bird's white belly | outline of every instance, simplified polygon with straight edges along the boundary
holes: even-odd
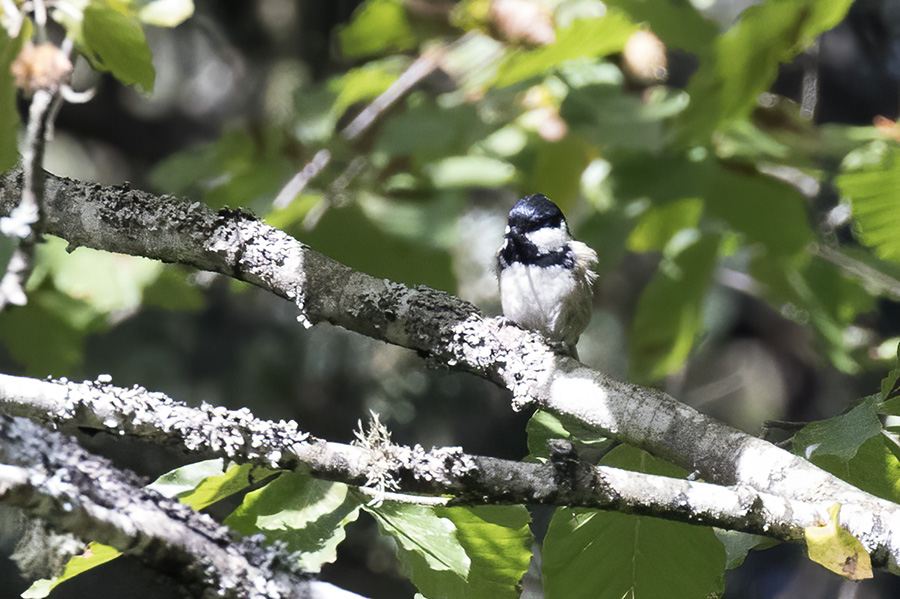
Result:
[[[500,273],[499,280],[501,303],[504,315],[521,327],[538,331],[552,339],[558,338],[561,332],[557,330],[561,310],[576,289],[576,284],[571,271],[561,266],[552,266],[543,268],[512,263]]]

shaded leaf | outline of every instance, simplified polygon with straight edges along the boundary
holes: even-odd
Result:
[[[695,340],[701,331],[703,300],[715,266],[720,240],[715,234],[703,238],[683,251],[667,264],[663,264],[641,295],[632,329],[632,344],[631,351],[634,377],[651,380],[659,378],[680,368],[689,355]]]
[[[383,230],[367,216],[359,206],[353,205],[342,208],[332,208],[327,211],[312,231],[292,230],[299,239],[319,251],[349,266],[377,277],[382,277],[408,284],[422,284],[452,292],[456,284],[449,253],[441,250],[424,248]]]
[[[796,434],[793,441],[794,452],[815,462],[815,456],[832,455],[845,462],[851,460],[862,445],[872,437],[880,435],[882,428],[877,412],[877,399],[873,397],[864,400],[847,413],[824,420],[810,423]]]
[[[896,454],[900,452],[897,448],[896,443],[883,433],[871,437],[857,448],[853,458],[847,461],[835,455],[813,452],[810,459],[814,464],[847,482],[869,493],[900,504],[900,463]]]
[[[675,597],[682,599],[702,599],[724,590],[725,550],[710,528],[624,514],[583,509],[559,508],[552,519],[543,547],[543,574],[547,599],[620,599],[625,596],[640,599],[668,599]],[[602,462],[607,465],[663,475],[672,475],[683,471],[634,448],[621,446],[608,453]]]
[[[594,84],[573,89],[568,93],[560,109],[561,117],[594,144],[602,148],[636,149],[658,151],[663,149],[671,136],[666,124],[688,105],[688,96],[680,91],[658,88],[649,91],[645,98],[625,92],[620,84]]]

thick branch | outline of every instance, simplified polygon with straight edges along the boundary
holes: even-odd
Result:
[[[106,384],[58,382],[0,375],[0,409],[6,413],[26,416],[58,426],[80,426],[134,435],[188,451],[214,455],[236,462],[309,472],[316,476],[353,485],[365,485],[377,480],[380,487],[400,492],[455,496],[451,503],[536,503],[615,510],[725,528],[788,540],[801,538],[803,529],[827,518],[828,503],[818,505],[782,499],[744,486],[731,488],[584,464],[565,452],[557,452],[549,464],[526,463],[465,454],[459,448],[425,450],[382,443],[367,447],[326,442],[299,431],[296,422],[274,422],[255,419],[247,409],[233,411],[207,406],[194,409],[158,393],[151,393],[139,388],[125,389]]]
[[[212,212],[208,207],[120,187],[105,187],[49,176],[45,188],[46,231],[68,240],[72,244],[186,264],[245,280],[296,303],[306,324],[329,322],[378,339],[431,354],[436,360],[475,372],[512,390],[518,407],[531,401],[550,411],[575,418],[587,426],[647,450],[723,485],[744,484],[761,491],[800,501],[842,503],[841,521],[873,554],[875,564],[887,562],[896,571],[900,570],[900,531],[900,512],[895,504],[874,497],[813,466],[809,462],[701,414],[661,392],[618,382],[569,358],[557,356],[536,336],[497,319],[484,319],[473,306],[447,294],[424,287],[411,288],[354,271],[243,212],[228,211]],[[21,187],[21,170],[14,170],[0,177],[0,214],[8,213]]]
[[[276,598],[305,597],[309,591],[309,581],[289,568],[284,556],[274,549],[261,547],[252,539],[233,541],[227,528],[182,504],[141,488],[141,484],[133,475],[117,470],[104,459],[90,455],[76,444],[25,419],[0,416],[0,502],[25,509],[30,515],[42,518],[59,529],[71,532],[87,540],[96,540],[135,556],[157,570],[175,577],[197,596],[247,598],[263,596]]]

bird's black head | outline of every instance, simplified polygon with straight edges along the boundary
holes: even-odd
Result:
[[[509,213],[508,224],[510,228],[521,233],[526,233],[545,228],[558,228],[566,222],[564,216],[558,206],[542,194],[533,194],[520,199]]]

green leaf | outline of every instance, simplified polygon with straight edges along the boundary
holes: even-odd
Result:
[[[18,158],[17,143],[17,135],[20,121],[16,103],[16,96],[17,92],[10,66],[20,52],[25,40],[29,39],[32,29],[30,20],[26,20],[18,36],[14,39],[9,38],[6,29],[0,25],[0,173],[5,172],[15,165]],[[5,262],[3,268],[1,272],[5,272]]]
[[[152,91],[156,75],[152,63],[152,56],[139,21],[113,9],[88,6],[84,11],[83,31],[86,48],[96,66],[108,71],[126,85],[136,85],[147,92]]]
[[[752,263],[751,274],[763,284],[770,303],[787,307],[785,314],[800,324],[806,326],[811,325],[825,343],[825,349],[833,364],[842,371],[850,373],[858,371],[859,367],[848,346],[845,336],[846,327],[852,323],[857,315],[871,310],[874,306],[874,299],[860,284],[858,280],[848,278],[828,264],[818,260],[811,260],[806,256],[800,255],[790,259],[757,259]]]
[[[669,261],[663,263],[641,296],[632,328],[632,340],[631,353],[634,376],[639,379],[654,380],[679,369],[689,355],[695,340],[701,331],[703,300],[715,266],[720,240],[718,235],[709,235],[702,238]]]
[[[159,477],[147,487],[169,498],[175,498],[198,511],[231,495],[240,492],[259,481],[277,472],[276,471],[248,464],[230,464],[226,470],[224,459],[218,458],[186,465],[171,471]]]
[[[163,27],[175,27],[194,14],[194,5],[192,0],[135,0],[138,10],[138,16],[141,22],[151,25]]]
[[[636,26],[620,13],[610,10],[602,18],[588,18],[575,20],[568,28],[558,32],[554,43],[532,50],[513,53],[500,67],[493,86],[504,87],[538,76],[543,76],[564,61],[579,58],[594,58],[621,51],[631,34],[637,30]]]
[[[579,134],[570,134],[558,142],[547,142],[543,140],[535,140],[529,144],[528,153],[533,154],[534,159],[532,163],[525,167],[517,165],[522,178],[521,188],[537,191],[554,200],[565,212],[579,201],[581,175],[590,162],[590,156],[595,151]]]
[[[500,187],[512,181],[516,172],[515,167],[506,161],[484,156],[453,156],[441,160],[437,162],[426,165],[425,170],[430,179],[433,186],[439,189],[456,188],[483,187],[487,188]]]
[[[734,569],[742,564],[750,550],[755,549],[764,549],[772,546],[778,544],[776,540],[769,538],[737,531],[714,528],[714,532],[726,550],[726,569]]]
[[[900,344],[898,344],[897,351],[897,356],[894,366],[882,381],[880,387],[880,396],[882,403],[879,409],[879,413],[883,414],[900,415],[900,386],[897,385],[900,380]]]
[[[747,174],[721,167],[713,169],[706,202],[708,216],[724,219],[733,230],[743,233],[749,242],[762,244],[769,254],[789,255],[799,252],[814,239],[805,208],[804,199],[797,190],[788,184],[756,172]]]
[[[364,506],[365,510],[375,518],[382,533],[395,539],[402,570],[423,594],[431,599],[439,599],[446,596],[441,588],[446,579],[434,574],[446,571],[466,582],[470,573],[471,561],[460,541],[455,524],[435,507],[422,506],[385,500],[380,506]]]
[[[97,327],[99,321],[95,312],[85,303],[52,289],[44,288],[29,293],[29,301],[26,306],[0,311],[0,341],[14,359],[25,367],[25,372],[30,376],[72,376],[83,360],[83,346],[86,335]]]
[[[205,299],[203,293],[199,287],[188,280],[188,274],[180,268],[172,265],[165,265],[155,280],[142,290],[143,307],[158,307],[169,311],[182,310],[194,311],[199,310],[205,306]]]
[[[804,456],[814,462],[816,456],[832,455],[846,462],[854,457],[860,446],[874,436],[880,435],[882,428],[877,412],[877,399],[873,397],[864,400],[847,413],[824,420],[810,423],[795,435],[793,442],[793,449],[796,454]]]
[[[744,11],[737,23],[717,38],[713,52],[702,58],[700,66],[686,89],[692,99],[689,108],[682,114],[679,130],[683,139],[692,144],[707,144],[712,131],[723,124],[746,117],[757,104],[757,95],[768,90],[776,78],[779,63],[790,60],[820,33],[836,25],[844,16],[853,0],[801,0],[797,1],[774,1],[751,7]]]
[[[645,97],[627,94],[620,84],[597,84],[577,88],[570,91],[559,110],[562,118],[590,141],[602,148],[613,148],[662,151],[671,136],[666,129],[666,123],[688,105],[688,97],[683,92],[661,88],[651,90]]]
[[[421,103],[386,121],[380,133],[375,147],[377,152],[382,152],[391,157],[410,156],[418,165],[441,159],[449,155],[465,153],[470,145],[482,136],[488,134],[488,128],[481,119],[473,104],[463,104],[448,108],[442,108],[430,103]]]
[[[601,454],[612,445],[613,440],[600,435],[594,430],[587,428],[579,421],[572,419],[563,419],[551,413],[541,410],[537,410],[528,421],[526,431],[528,438],[529,460],[549,457],[548,441],[557,439],[570,441],[578,452],[580,458],[590,461],[597,461]]]
[[[336,94],[333,106],[333,110],[338,114],[342,114],[357,102],[372,100],[387,90],[409,65],[409,61],[404,57],[392,56],[385,59],[370,61],[358,68],[350,70],[330,80],[327,86],[330,91]]]
[[[422,284],[452,292],[456,285],[450,255],[445,251],[423,247],[384,230],[357,205],[351,205],[346,207],[329,209],[311,232],[296,228],[291,230],[300,240],[321,252],[349,266],[377,277],[381,277],[408,284]]]
[[[662,251],[677,233],[685,229],[693,229],[697,227],[703,210],[703,202],[696,198],[686,198],[658,206],[653,206],[641,215],[640,219],[628,238],[627,247],[630,251],[637,252]]]
[[[724,590],[725,550],[711,528],[618,513],[582,509],[558,508],[552,520],[542,548],[544,587],[547,599],[620,599],[627,596],[636,599],[693,599],[702,599]],[[607,465],[667,476],[683,471],[634,448],[621,445],[609,453],[602,462]]]
[[[367,0],[356,12],[350,24],[339,30],[338,35],[341,51],[347,58],[360,58],[395,51],[409,50],[416,46],[416,39],[407,17],[403,1],[397,0]]]
[[[156,280],[163,268],[159,262],[145,258],[112,253],[80,247],[69,253],[66,249],[67,243],[60,238],[52,237],[38,247],[40,264],[36,267],[36,274],[49,276],[57,289],[88,304],[99,314],[108,314],[114,312],[132,312],[140,308],[143,289]]]
[[[900,204],[896,200],[896,191],[900,185],[900,159],[897,150],[893,150],[887,153],[883,161],[874,167],[848,172],[838,177],[837,185],[842,195],[851,200],[853,213],[861,241],[874,249],[876,254],[881,258],[896,263],[900,262],[900,238],[897,234],[897,225],[900,220]]]
[[[804,534],[807,545],[809,558],[830,570],[851,580],[857,581],[873,577],[872,566],[869,554],[858,539],[839,524],[840,503],[835,503],[829,510],[830,518],[828,522],[820,526],[811,526],[805,528]]]
[[[346,485],[317,479],[293,472],[285,472],[261,489],[248,493],[239,507],[224,522],[245,535],[263,533],[269,541],[279,540],[286,543],[289,551],[297,553],[297,566],[308,572],[318,572],[323,564],[335,561],[337,545],[345,538],[344,526],[358,518],[359,502],[349,491]]]
[[[708,50],[719,31],[714,23],[705,19],[697,10],[691,2],[684,0],[607,0],[605,5],[619,9],[628,14],[634,23],[647,22],[652,30],[665,44],[695,54],[701,54]]]
[[[436,514],[450,520],[456,528],[456,537],[471,562],[468,574],[463,577],[452,571],[433,571],[422,576],[432,582],[418,586],[419,590],[431,599],[518,599],[520,593],[517,586],[527,569],[530,561],[533,538],[529,528],[530,515],[526,507],[514,506],[436,507]]]
[[[900,462],[898,458],[900,451],[893,440],[883,434],[872,437],[860,446],[855,455],[848,463],[835,456],[825,455],[819,456],[814,454],[812,460],[816,465],[867,492],[896,503],[900,503]]]
[[[52,579],[43,579],[35,582],[20,596],[26,599],[41,599],[48,596],[52,590],[60,584],[86,571],[111,561],[121,555],[119,551],[112,547],[98,543],[92,542],[88,546],[83,555],[72,557],[66,565],[63,574]]]

